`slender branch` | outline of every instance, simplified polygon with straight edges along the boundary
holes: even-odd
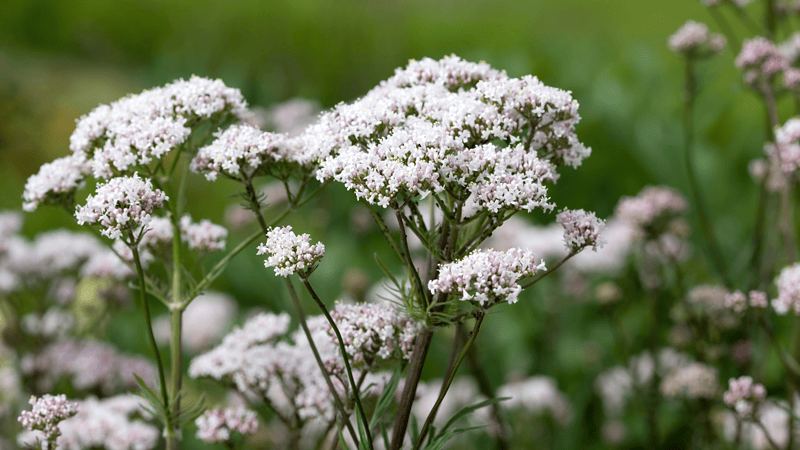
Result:
[[[311,296],[322,311],[334,332],[337,338],[342,354],[348,379],[353,390],[353,394],[355,399],[359,414],[360,414],[368,442],[367,443],[368,448],[373,449],[373,443],[368,419],[365,412],[360,398],[360,394],[358,390],[358,386],[354,379],[348,357],[345,344],[338,328],[328,311],[326,307],[312,287],[307,277],[301,274],[301,280]]]
[[[476,321],[469,338],[465,344],[456,362],[454,367],[446,381],[434,406],[428,416],[420,432],[420,436],[412,449],[416,450],[420,449],[431,426],[434,418],[456,374],[458,368],[465,357],[470,347],[475,340],[486,313],[480,310],[476,314]]]
[[[342,401],[330,378],[330,375],[323,362],[308,327],[306,317],[296,291],[288,277],[285,279],[286,285],[293,303],[297,312],[299,321],[308,341],[318,365],[329,388],[334,399],[334,402],[342,417],[344,424],[350,433],[353,440],[358,446],[358,440],[357,435],[350,422]]]
[[[403,247],[402,251],[407,269],[409,278],[414,280],[415,285],[415,289],[418,293],[418,297],[420,304],[423,308],[427,309],[428,303],[426,293],[418,272],[411,258],[411,254],[408,244],[408,240],[405,229],[404,218],[399,209],[394,209],[395,215],[400,230],[401,240]]]
[[[566,262],[570,259],[577,254],[577,252],[571,251],[552,268],[544,271],[525,284],[521,285],[522,289],[524,289],[531,286],[559,268]]]
[[[137,245],[130,245],[132,252],[137,274],[139,279],[139,285],[140,297],[146,321],[148,337],[151,346],[157,363],[161,392],[165,410],[169,408],[169,402],[166,388],[166,384],[163,365],[158,346],[153,331],[149,306],[146,295],[146,289],[144,279],[144,271],[143,271]],[[164,424],[168,429],[171,424]]]

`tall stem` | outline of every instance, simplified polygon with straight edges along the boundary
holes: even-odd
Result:
[[[325,316],[336,336],[340,347],[348,379],[352,388],[358,411],[363,424],[367,440],[367,448],[373,449],[373,442],[369,425],[369,420],[366,415],[360,398],[360,394],[358,386],[353,376],[343,339],[339,330],[329,313],[327,308],[316,293],[306,277],[301,275],[301,279],[304,285]]]
[[[479,331],[485,315],[485,311],[479,310],[476,314],[476,321],[472,331],[469,337],[444,385],[437,400],[427,418],[420,433],[420,435],[414,447],[414,450],[419,450],[423,444],[427,433],[431,426],[437,412],[457,372],[458,368],[468,352],[470,347],[473,343]]]
[[[143,271],[138,250],[137,245],[130,245],[132,252],[137,274],[139,281],[139,290],[147,327],[148,337],[151,346],[153,350],[157,365],[158,370],[161,394],[165,409],[169,409],[169,401],[167,393],[163,364],[155,337],[153,331],[149,306],[146,295],[146,290]],[[169,428],[168,422],[165,426]]]
[[[686,58],[686,65],[684,101],[684,111],[683,115],[685,136],[684,143],[684,154],[687,174],[697,210],[701,228],[708,244],[714,265],[718,274],[728,288],[732,287],[714,231],[709,219],[705,202],[701,192],[694,165],[692,152],[694,132],[693,113],[697,79],[694,70],[692,58]]]
[[[335,388],[330,378],[330,375],[323,362],[320,356],[307,324],[306,318],[298,296],[288,276],[285,280],[289,294],[296,309],[301,327],[308,340],[314,356],[332,395],[336,406],[342,416],[342,419],[350,434],[354,442],[358,443],[357,435],[348,419],[348,415],[344,409],[344,405]]]
[[[330,378],[330,374],[325,367],[307,325],[306,317],[296,292],[290,280],[286,278],[287,289],[289,293],[296,310],[301,327],[306,335],[310,346],[328,387],[334,399],[334,403],[342,416],[343,421],[354,441],[358,442],[357,436],[349,420],[342,401],[337,392]],[[276,223],[288,214],[289,209],[270,224],[267,224],[261,212],[261,205],[251,180],[247,179],[244,183],[248,201],[263,234],[267,234],[271,225]],[[287,187],[287,195],[290,194]]]

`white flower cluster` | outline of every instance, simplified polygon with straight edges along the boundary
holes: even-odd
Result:
[[[161,190],[153,188],[151,180],[140,178],[136,172],[132,177],[125,176],[113,178],[107,182],[98,185],[95,194],[87,197],[85,205],[76,208],[75,215],[80,225],[86,224],[91,225],[98,223],[103,227],[101,233],[111,239],[118,239],[122,237],[124,231],[132,231],[139,227],[146,227],[150,222],[151,214],[155,209],[163,207],[163,202],[169,199]]]
[[[574,127],[578,120],[577,104],[568,92],[545,86],[535,77],[511,78],[484,63],[474,64],[452,56],[439,61],[428,59],[413,62],[352,104],[341,104],[325,114],[299,137],[307,153],[321,161],[317,176],[320,181],[333,179],[342,183],[357,196],[387,208],[400,194],[412,197],[447,191],[473,200],[477,209],[497,213],[501,210],[553,209],[543,183],[556,180],[556,166],[564,164],[577,167],[590,151],[575,138]]]
[[[317,101],[300,98],[296,98],[271,106],[265,113],[265,121],[267,126],[279,133],[284,133],[290,136],[298,136],[309,125],[315,122],[321,110],[321,106]]]
[[[699,363],[695,363],[688,366],[677,369],[663,379],[660,386],[661,393],[667,397],[674,397],[703,398],[714,399],[719,393],[719,385],[715,369],[705,364]]]
[[[180,219],[181,240],[187,243],[189,249],[196,250],[203,252],[210,252],[224,250],[226,246],[226,241],[228,234],[227,229],[220,225],[214,224],[206,218],[197,223],[192,222],[190,215],[185,215]]]
[[[357,367],[361,365],[372,366],[382,360],[397,359],[409,359],[412,351],[415,338],[417,334],[422,328],[422,324],[406,317],[398,311],[390,304],[385,302],[380,304],[338,304],[330,313],[340,332],[345,345],[346,351],[352,365]],[[332,329],[328,327],[332,339],[336,338]]]
[[[602,248],[605,242],[600,233],[605,227],[605,221],[596,217],[595,213],[582,210],[565,210],[557,215],[556,221],[562,225],[564,229],[563,237],[565,246],[569,252],[577,252],[587,247],[591,246],[595,252],[598,247]]]
[[[262,131],[249,125],[233,125],[223,131],[219,131],[214,134],[216,138],[211,144],[200,149],[196,157],[191,161],[190,170],[196,173],[204,173],[209,181],[215,181],[220,173],[228,177],[236,179],[249,179],[260,173],[278,173],[282,172],[290,173],[293,168],[298,165],[297,150],[287,135]]]
[[[724,300],[725,306],[731,309],[737,313],[743,313],[748,307],[759,308],[765,308],[769,306],[767,295],[761,291],[751,290],[748,296],[739,290],[725,295]]]
[[[50,392],[59,380],[67,379],[76,391],[93,392],[100,392],[107,394],[137,389],[139,385],[133,375],[136,375],[151,385],[156,379],[156,370],[151,361],[143,357],[122,355],[111,345],[102,342],[87,340],[83,341],[64,339],[47,346],[38,353],[25,355],[20,362],[20,369],[24,375],[37,380],[37,389]]]
[[[800,316],[800,263],[795,264],[782,269],[776,282],[778,293],[778,297],[772,301],[772,308],[779,314],[785,314],[791,311]]]
[[[255,412],[240,406],[235,408],[218,408],[207,411],[195,420],[198,429],[197,434],[197,438],[207,443],[223,443],[231,441],[233,433],[237,433],[241,435],[254,434],[258,428],[258,421]]]
[[[762,37],[745,40],[740,52],[735,59],[735,63],[738,68],[745,71],[745,81],[750,84],[756,83],[760,78],[769,79],[775,75],[789,68],[789,62],[785,55],[777,48],[773,42],[766,38]]]
[[[636,197],[623,197],[616,206],[615,214],[621,219],[646,233],[657,231],[675,217],[686,212],[688,208],[688,203],[676,190],[666,186],[649,186],[642,189]]]
[[[70,149],[76,153],[84,153],[90,157],[94,176],[100,178],[110,178],[115,172],[124,173],[132,166],[148,164],[153,158],[158,159],[185,141],[190,134],[193,126],[201,120],[228,113],[239,118],[245,117],[246,104],[239,90],[225,86],[222,81],[193,76],[187,81],[181,79],[167,85],[124,98],[109,105],[101,105],[78,121],[76,128],[70,139]]]
[[[512,248],[505,252],[490,250],[475,251],[461,260],[439,266],[438,277],[427,284],[432,294],[443,293],[459,295],[461,300],[477,302],[482,308],[487,308],[501,302],[516,303],[518,296],[523,288],[516,283],[521,279],[535,275],[540,270],[546,270],[544,261],[536,262],[535,255],[528,251]]]
[[[66,419],[75,416],[79,409],[77,403],[69,402],[64,394],[54,396],[46,394],[40,398],[33,396],[30,398],[29,403],[33,408],[29,411],[23,411],[18,419],[19,423],[29,431],[37,430],[44,432],[44,440],[49,440],[57,436],[59,432],[59,424]]]
[[[236,317],[238,309],[236,300],[230,295],[219,292],[207,292],[193,299],[182,315],[182,332],[181,337],[182,345],[186,352],[194,354],[207,350],[220,340],[230,329]],[[156,339],[163,344],[168,344],[171,331],[169,317],[165,315],[154,319],[153,328]]]
[[[723,401],[729,406],[733,408],[742,417],[751,417],[755,411],[755,407],[764,401],[767,393],[765,387],[759,383],[755,383],[752,377],[748,376],[741,376],[743,377],[729,379],[729,389],[723,393]]]
[[[536,415],[548,413],[561,425],[567,425],[571,420],[573,416],[572,406],[564,393],[559,390],[555,380],[546,376],[534,376],[523,380],[509,382],[500,387],[497,392],[497,397],[511,397],[508,401],[503,402],[504,408],[513,409],[521,409],[529,414]]]
[[[142,399],[136,395],[126,394],[100,400],[91,398],[77,402],[80,412],[58,424],[61,435],[58,439],[58,449],[73,450],[92,448],[104,448],[118,450],[149,450],[155,448],[159,441],[160,433],[158,428],[136,417],[141,417],[145,414],[141,404]],[[19,445],[26,447],[35,445],[36,441],[41,439],[41,434],[36,432],[21,433],[17,439]]]
[[[28,178],[25,185],[23,195],[23,209],[28,212],[34,212],[41,204],[70,206],[74,203],[74,192],[84,186],[84,177],[91,173],[91,167],[84,153],[75,153],[42,165],[38,173]]]
[[[669,48],[676,53],[693,54],[700,50],[707,50],[711,53],[718,53],[726,46],[726,40],[724,36],[716,33],[710,33],[708,28],[705,24],[690,20],[669,37]]]
[[[790,174],[800,168],[800,118],[791,118],[782,126],[775,131],[776,145],[769,147],[764,147],[771,152],[770,156],[776,157],[779,163],[781,168],[785,174]]]
[[[310,244],[310,238],[309,234],[296,235],[292,230],[291,226],[273,228],[268,231],[266,243],[258,244],[257,255],[268,254],[268,258],[265,262],[265,267],[274,267],[275,275],[286,277],[299,271],[304,271],[308,274],[315,269],[316,265],[324,255],[325,247],[322,243]]]

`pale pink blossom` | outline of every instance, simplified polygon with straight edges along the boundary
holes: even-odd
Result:
[[[322,243],[310,244],[310,236],[306,234],[298,235],[293,232],[291,226],[271,228],[267,234],[267,242],[258,245],[257,255],[268,254],[268,258],[265,262],[265,267],[274,267],[275,275],[286,277],[297,272],[308,274],[315,269],[318,263],[324,255],[325,247]]]
[[[258,428],[258,420],[255,412],[240,406],[235,408],[218,408],[207,411],[194,421],[198,428],[197,435],[199,439],[207,443],[223,443],[231,441],[234,433],[242,435],[252,434],[256,432]]]
[[[718,53],[723,49],[726,43],[725,37],[716,33],[711,33],[706,25],[692,20],[689,20],[673,34],[669,37],[669,46],[672,51],[679,53],[691,54],[700,50],[707,50],[712,53]]]
[[[58,428],[60,423],[65,420],[76,415],[79,409],[77,403],[69,402],[64,394],[53,396],[48,393],[39,398],[32,396],[28,402],[33,408],[29,411],[22,411],[18,419],[19,423],[29,431],[37,430],[44,432],[44,440],[50,440],[55,438],[60,435]]]
[[[743,377],[729,379],[729,389],[723,393],[723,399],[726,404],[736,410],[737,414],[743,417],[750,417],[754,412],[755,408],[766,399],[766,389],[762,384],[754,382],[752,377],[748,376],[741,376]]]
[[[459,296],[461,300],[477,302],[481,307],[486,308],[501,302],[515,303],[522,288],[517,282],[521,279],[535,275],[541,270],[547,270],[542,260],[537,262],[533,253],[519,249],[513,248],[505,252],[490,250],[474,252],[460,260],[440,266],[437,278],[427,284],[432,294],[444,293]]]
[[[605,221],[596,217],[595,213],[581,210],[565,210],[557,215],[556,221],[562,225],[564,229],[564,243],[568,251],[573,252],[577,252],[587,247],[591,246],[595,252],[599,247],[602,248],[605,242],[601,235],[601,231],[605,226]]]
[[[23,193],[23,209],[28,212],[33,212],[42,204],[48,205],[73,206],[75,191],[85,186],[84,179],[91,171],[91,167],[87,161],[85,153],[78,152],[71,155],[52,161],[41,166],[38,173],[28,178]]]

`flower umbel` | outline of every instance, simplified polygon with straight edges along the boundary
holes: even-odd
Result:
[[[565,210],[557,215],[556,221],[564,227],[564,242],[568,251],[577,252],[590,246],[597,252],[598,245],[601,249],[605,242],[602,238],[600,232],[605,226],[605,221],[596,217],[595,213],[582,210]]]
[[[255,433],[258,428],[258,420],[254,411],[248,410],[243,407],[220,409],[219,408],[205,412],[202,416],[198,417],[195,421],[198,428],[197,437],[207,443],[222,443],[229,442],[232,438],[233,433],[238,433],[242,435]]]
[[[483,308],[487,308],[501,302],[515,303],[522,288],[517,282],[521,279],[535,275],[540,270],[546,270],[544,261],[536,262],[535,255],[531,252],[513,248],[505,252],[491,250],[475,251],[461,260],[440,266],[438,278],[430,281],[428,286],[432,294],[443,293],[462,295],[460,299],[477,302]]]
[[[307,276],[314,270],[324,254],[325,248],[322,243],[310,244],[310,238],[309,234],[297,235],[293,232],[291,226],[271,228],[267,234],[267,242],[259,245],[257,255],[268,254],[268,258],[265,262],[265,267],[274,267],[275,275],[286,277],[298,271],[301,276]]]
[[[30,431],[38,430],[44,432],[46,440],[51,441],[59,436],[58,424],[62,421],[76,415],[78,411],[78,404],[69,402],[64,394],[53,396],[48,393],[39,398],[32,396],[28,402],[32,407],[31,411],[23,411],[19,417],[18,420],[21,425]]]
[[[131,231],[138,227],[147,226],[151,218],[151,214],[155,209],[163,207],[163,202],[169,199],[160,189],[154,189],[150,179],[143,179],[136,173],[132,176],[117,177],[97,186],[96,193],[87,197],[85,205],[76,208],[75,215],[80,225],[86,224],[91,225],[98,223],[105,228],[100,232],[111,239],[117,239],[123,236],[123,232]]]

